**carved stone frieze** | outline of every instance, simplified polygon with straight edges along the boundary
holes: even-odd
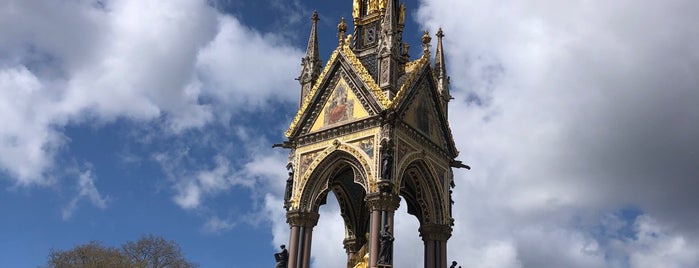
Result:
[[[304,146],[310,144],[333,139],[379,126],[381,121],[375,116],[362,120],[342,125],[332,128],[317,132],[307,134],[298,138],[297,142],[299,146]]]

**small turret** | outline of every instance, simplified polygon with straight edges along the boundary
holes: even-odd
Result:
[[[301,94],[301,99],[300,103],[303,103],[303,101],[309,93],[320,73],[322,64],[319,57],[319,53],[317,33],[317,23],[319,19],[317,11],[314,12],[311,18],[312,22],[312,27],[307,47],[306,55],[302,60],[302,69],[301,76],[298,78],[300,82],[302,91]]]
[[[450,94],[449,83],[449,77],[447,74],[444,53],[443,44],[442,40],[444,36],[442,29],[440,28],[436,35],[438,39],[437,48],[435,58],[434,68],[437,81],[437,88],[441,98],[440,98],[445,114],[447,114],[447,104],[452,98]]]

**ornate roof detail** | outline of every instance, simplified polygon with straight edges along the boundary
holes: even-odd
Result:
[[[422,57],[414,61],[405,64],[405,68],[406,78],[391,103],[388,107],[394,109],[401,103],[407,91],[413,83],[419,72],[424,66],[428,65],[429,59],[429,54],[423,54]]]
[[[349,46],[349,43],[345,43],[341,45],[334,51],[324,69],[321,73],[310,91],[304,98],[300,108],[291,123],[289,129],[284,133],[289,138],[297,128],[300,121],[303,115],[309,107],[313,98],[317,93],[322,82],[330,71],[330,69],[340,54],[348,62],[365,85],[373,94],[379,104],[384,108],[391,106],[391,101],[384,94],[381,89]]]

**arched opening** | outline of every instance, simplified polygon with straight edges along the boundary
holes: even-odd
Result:
[[[313,267],[337,267],[339,263],[350,263],[355,260],[355,256],[367,243],[367,237],[369,222],[369,212],[365,201],[366,193],[365,184],[367,176],[359,160],[346,152],[338,150],[328,155],[319,164],[318,172],[310,176],[303,193],[303,199],[307,200],[305,209],[319,214],[319,225],[314,232],[313,238],[311,243],[315,249],[311,251]],[[339,258],[338,253],[345,256]]]
[[[410,215],[407,210],[407,204],[404,198],[401,198],[400,204],[398,208],[395,212],[394,221],[394,234],[396,243],[394,245],[394,267],[416,268],[420,268],[424,267],[423,260],[424,247],[418,231],[420,226],[418,219],[414,215]]]
[[[327,203],[319,208],[320,217],[317,225],[314,229],[313,246],[311,267],[336,267],[345,261],[347,256],[342,246],[343,241],[345,237],[345,230],[344,221],[340,213],[340,208],[334,194],[330,193],[327,197]]]
[[[412,252],[420,251],[419,253],[402,257],[396,255],[395,263],[406,262],[396,267],[446,267],[446,241],[452,230],[445,219],[444,197],[441,191],[442,185],[424,160],[417,160],[408,164],[401,172],[398,188],[398,192],[401,197],[401,206],[405,206],[404,210],[400,208],[396,211],[396,216],[394,224],[397,228],[395,232],[405,232],[406,234],[397,233],[397,237],[405,235],[405,244],[397,244],[406,247],[401,251]],[[417,229],[420,238],[414,237]]]

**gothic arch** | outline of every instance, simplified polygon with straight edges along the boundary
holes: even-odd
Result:
[[[414,152],[406,157],[401,163],[396,182],[395,191],[405,199],[408,206],[408,213],[416,216],[421,225],[436,224],[449,224],[446,219],[449,210],[443,206],[444,194],[441,189],[442,187],[434,170],[424,158],[424,154],[418,152]]]
[[[369,164],[365,155],[358,154],[352,146],[336,142],[334,146],[325,150],[313,161],[314,169],[304,176],[304,184],[300,193],[300,203],[297,210],[317,214],[321,205],[325,204],[328,193],[332,191],[338,202],[345,229],[345,248],[350,252],[357,252],[366,242],[366,235],[369,225],[369,210],[365,201],[369,186],[368,179],[370,174],[365,167]]]

